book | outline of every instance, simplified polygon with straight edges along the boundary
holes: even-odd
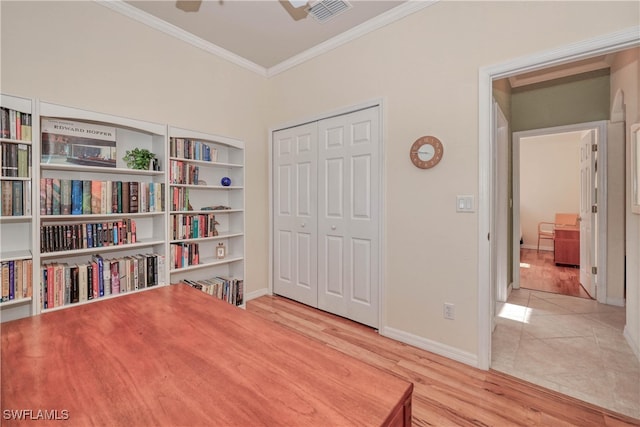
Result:
[[[9,281],[9,262],[2,262],[0,271],[1,271],[2,290],[1,293],[1,302],[5,302],[9,300],[9,290],[10,286]]]
[[[80,302],[79,278],[79,265],[75,265],[70,268],[71,283],[70,288],[71,288],[70,293],[70,302],[71,304]]]
[[[23,209],[24,215],[32,215],[32,181],[23,181],[23,202],[24,207]]]
[[[138,211],[139,183],[137,182],[133,181],[129,183],[129,213],[137,213]]]
[[[8,261],[9,269],[9,295],[8,299],[11,300],[15,299],[15,261]]]
[[[120,294],[120,276],[119,272],[120,260],[111,260],[110,263],[111,285],[111,294]]]
[[[129,213],[129,203],[130,201],[129,196],[129,192],[130,186],[128,182],[122,182],[121,195],[122,210],[118,212],[127,213]]]
[[[53,209],[53,179],[51,178],[45,178],[45,199],[46,215],[52,215]]]
[[[12,190],[12,216],[23,216],[23,181],[13,181]]]
[[[17,144],[17,177],[29,177],[28,159],[29,157],[30,146],[23,144]]]
[[[1,212],[2,216],[9,216],[13,215],[13,187],[11,181],[2,181],[0,186],[1,196],[1,204],[2,202]]]
[[[102,181],[94,180],[91,183],[91,214],[99,214],[103,212],[101,212],[102,200]]]
[[[10,138],[10,124],[9,126],[10,116],[9,109],[4,107],[0,107],[0,138]]]
[[[61,211],[61,196],[60,179],[54,177],[52,180],[52,215],[60,215]]]
[[[72,206],[72,184],[71,180],[67,179],[60,179],[60,211],[62,215],[70,215]]]
[[[116,167],[116,131],[113,127],[92,123],[77,121],[43,118],[41,122],[42,143],[41,162],[62,164],[67,163],[90,166],[111,167]]]
[[[82,214],[92,214],[92,181],[88,180],[83,180],[82,207]]]
[[[71,215],[81,215],[83,212],[83,181],[79,180],[71,180]]]
[[[77,264],[78,270],[78,298],[79,302],[83,302],[88,300],[88,268],[87,264]]]

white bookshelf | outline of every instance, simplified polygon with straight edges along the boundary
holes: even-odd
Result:
[[[7,131],[0,134],[0,143],[2,147],[1,163],[4,169],[0,177],[1,202],[5,204],[0,212],[0,280],[0,285],[4,282],[11,288],[10,295],[5,295],[6,289],[2,290],[3,297],[0,303],[0,321],[4,322],[32,315],[37,311],[32,295],[38,290],[34,283],[34,262],[33,248],[36,241],[34,225],[34,161],[37,155],[37,148],[33,142],[37,135],[37,124],[33,100],[4,94],[0,94],[0,105],[3,109],[2,115],[6,114],[2,128]],[[26,163],[26,171],[22,166],[20,176],[11,176],[7,169],[14,165],[9,156],[9,150],[22,150],[22,155],[27,152]],[[13,207],[10,208],[7,198],[9,196],[11,205],[17,202],[13,192],[16,185],[21,191],[21,212],[14,211]],[[28,130],[20,126],[20,135],[16,135],[19,128],[15,125],[19,122],[29,128]],[[13,269],[13,283],[9,283],[9,268]],[[16,277],[18,262],[22,273],[20,278]],[[27,284],[26,288],[22,286],[24,280]],[[16,119],[19,114],[20,120]]]
[[[62,264],[72,268],[78,265],[87,265],[95,255],[101,256],[105,265],[118,264],[118,260],[140,258],[140,262],[151,263],[159,257],[167,259],[167,210],[155,205],[152,212],[142,206],[142,191],[151,187],[160,194],[156,200],[166,200],[167,130],[166,125],[142,121],[44,102],[39,102],[39,120],[43,124],[57,121],[76,124],[80,127],[103,126],[115,132],[115,154],[110,154],[111,164],[107,166],[88,164],[78,164],[71,146],[53,149],[49,138],[45,149],[45,139],[40,132],[41,154],[37,159],[39,177],[37,181],[38,195],[35,199],[35,213],[38,237],[38,266],[35,273],[40,282],[44,270],[48,265]],[[57,181],[99,181],[103,192],[101,210],[89,213],[86,209],[75,213],[52,210],[46,203],[47,195],[41,193],[47,179]],[[57,310],[141,291],[168,284],[168,266],[161,259],[157,276],[136,288],[113,293],[105,276],[105,291],[93,297],[75,302],[60,299],[52,305],[50,296],[45,302],[43,297],[50,294],[41,289],[36,298],[38,312]],[[142,147],[154,153],[159,164],[159,170],[138,170],[128,168],[123,158],[126,151]],[[68,241],[63,245],[50,242],[49,247],[43,243],[47,239],[39,234],[43,228],[47,230],[51,228],[66,230],[72,229],[79,232],[72,246]],[[127,196],[116,190],[118,181],[130,188],[128,183],[134,182],[138,191],[138,211],[132,212],[123,199]],[[80,234],[86,234],[87,224],[91,224],[93,229],[99,225],[108,230],[94,236],[92,246],[82,239]],[[134,242],[131,236],[134,225],[136,238]],[[119,270],[119,279],[128,273]],[[96,141],[89,141],[88,146],[93,148]],[[131,241],[123,241],[121,236],[128,236]],[[127,222],[130,226],[128,234],[126,228]],[[146,190],[144,200],[148,201]],[[94,243],[96,238],[101,244]],[[116,194],[121,194],[120,201]],[[65,236],[64,230],[60,235]]]
[[[245,267],[244,253],[245,249],[244,188],[244,142],[235,139],[173,127],[169,127],[169,150],[168,157],[170,164],[167,175],[169,192],[169,271],[171,283],[177,283],[184,280],[196,282],[220,277],[234,281],[241,281],[244,287]],[[193,235],[188,224],[192,224],[196,215],[208,219],[208,215],[214,215],[216,223],[216,235]],[[198,246],[198,263],[176,263],[175,248],[183,245]],[[223,258],[217,258],[217,249],[219,244],[223,244],[225,253]],[[203,146],[209,147],[210,159],[197,155],[205,150]],[[230,185],[223,185],[222,181],[225,176],[231,180]],[[188,193],[188,203],[185,203],[184,193]],[[197,178],[194,171],[197,167]]]

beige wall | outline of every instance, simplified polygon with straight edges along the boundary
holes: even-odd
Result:
[[[265,288],[268,282],[268,128],[376,98],[384,100],[385,216],[384,278],[386,286],[384,325],[475,357],[478,352],[478,214],[455,214],[456,194],[478,194],[478,68],[638,25],[639,8],[635,2],[441,2],[267,80],[90,2],[2,3],[2,91],[105,112],[227,135],[245,140],[247,145],[247,258],[247,291]],[[408,149],[421,135],[435,135],[444,142],[444,160],[432,170],[418,170],[409,162]],[[443,320],[443,302],[456,304],[456,320]]]
[[[537,230],[539,222],[554,222],[556,213],[574,213],[579,214],[580,202],[580,187],[579,183],[580,171],[579,165],[581,132],[572,132],[562,134],[520,138],[520,219],[525,247],[532,248],[537,248]],[[541,249],[553,250],[553,242],[549,240],[541,240]]]
[[[90,110],[244,139],[246,146],[246,219],[247,241],[252,243],[246,245],[247,292],[265,287],[268,270],[267,252],[268,224],[267,215],[268,197],[264,184],[267,179],[267,157],[265,116],[266,104],[265,79],[261,77],[123,16],[94,2],[13,2],[1,1],[1,89],[3,93],[33,98]]]
[[[611,98],[612,102],[618,89],[623,90],[625,103],[626,165],[626,291],[626,320],[625,335],[634,349],[636,354],[640,359],[640,222],[640,215],[632,214],[630,204],[631,199],[630,190],[630,125],[640,122],[640,49],[632,49],[616,55],[611,67]]]
[[[379,97],[384,98],[385,176],[385,242],[386,326],[475,355],[478,350],[477,330],[478,308],[478,218],[476,214],[459,214],[454,211],[456,194],[478,194],[478,67],[500,63],[638,24],[638,7],[635,3],[585,2],[452,2],[444,1],[270,79],[274,108],[268,118],[271,126]],[[419,170],[411,165],[407,151],[415,139],[423,135],[435,135],[444,143],[444,159],[431,170]],[[444,320],[442,314],[444,301],[456,304],[456,321]]]

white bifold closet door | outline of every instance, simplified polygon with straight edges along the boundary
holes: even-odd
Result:
[[[274,292],[304,303],[374,327],[379,324],[380,198],[380,143],[378,106],[273,133],[274,135]]]

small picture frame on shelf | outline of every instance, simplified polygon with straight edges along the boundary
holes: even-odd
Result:
[[[216,257],[217,259],[221,259],[225,258],[226,254],[226,248],[224,244],[225,243],[220,242],[216,248]]]

